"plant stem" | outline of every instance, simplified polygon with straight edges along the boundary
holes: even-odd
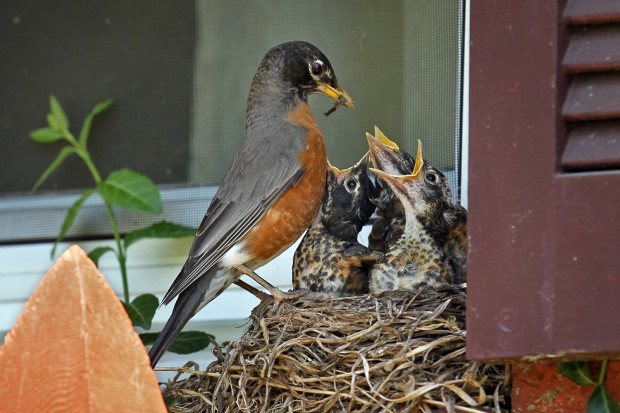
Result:
[[[117,257],[119,261],[120,268],[123,288],[124,300],[126,303],[130,303],[128,281],[126,265],[126,257],[124,249],[121,240],[120,234],[111,205],[108,202],[104,201],[105,206],[106,210],[112,229],[113,235],[115,239],[117,247],[118,253]]]
[[[602,387],[604,386],[604,384],[606,373],[608,362],[608,360],[606,359],[602,361],[601,365],[601,369],[599,375],[598,381],[598,385]]]
[[[76,152],[84,162],[91,173],[97,185],[102,181],[101,175],[96,168],[86,148],[84,148],[77,143],[73,146],[76,148]]]
[[[120,268],[123,288],[123,296],[126,303],[130,302],[129,290],[126,263],[126,254],[122,242],[119,229],[115,217],[112,207],[104,198],[103,200],[117,248],[117,256]],[[101,176],[93,162],[87,149],[80,144],[71,136],[69,140],[76,149],[77,153],[84,162],[91,173],[95,182],[98,187],[102,180]]]

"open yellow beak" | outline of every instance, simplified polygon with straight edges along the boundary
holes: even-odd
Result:
[[[379,140],[374,136],[367,132],[366,131],[366,136],[369,147],[369,151],[368,154],[372,164],[379,167],[378,157],[381,152]]]
[[[329,160],[327,161],[328,167],[335,175],[337,175],[343,172],[338,168],[332,165],[330,161]]]
[[[383,134],[377,126],[375,126],[375,138],[385,145],[394,149],[399,150],[399,148],[397,144],[396,143],[392,141]]]
[[[348,175],[348,174],[352,168],[349,168],[342,170],[332,165],[328,159],[328,167],[334,175],[336,179],[337,184],[341,184],[344,179],[344,177]]]
[[[341,104],[347,107],[354,108],[355,104],[351,97],[348,94],[348,93],[340,88],[335,88],[329,84],[323,83],[318,83],[317,91],[322,93],[331,98],[338,101]]]
[[[393,187],[393,188],[398,189],[402,192],[407,193],[407,182],[417,178],[413,175],[392,175],[384,171],[374,168],[369,168],[369,170],[377,176],[382,179]]]
[[[381,170],[374,168],[368,168],[371,172],[388,183],[393,187],[398,189],[407,194],[407,183],[411,181],[416,180],[421,176],[420,172],[423,168],[422,145],[421,141],[418,139],[418,146],[413,172],[409,175],[393,175]]]
[[[327,163],[328,167],[336,177],[338,182],[341,183],[344,177],[350,173],[352,169],[357,167],[368,162],[369,152],[367,152],[356,164],[348,168],[342,170],[332,165],[328,159]]]
[[[413,170],[412,175],[415,176],[419,173],[422,168],[423,164],[422,151],[422,145],[421,140],[418,139],[418,144],[417,153],[416,155],[415,162]]]

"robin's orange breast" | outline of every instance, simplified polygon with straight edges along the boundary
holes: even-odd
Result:
[[[307,104],[301,104],[297,109],[289,114],[289,120],[307,129],[307,147],[300,155],[299,160],[304,169],[304,174],[299,183],[288,190],[278,199],[266,214],[244,238],[245,249],[253,258],[253,263],[263,264],[276,256],[295,242],[308,227],[315,215],[321,202],[325,184],[327,159],[323,137],[315,120]]]

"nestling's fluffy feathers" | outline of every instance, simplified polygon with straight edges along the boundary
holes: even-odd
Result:
[[[295,289],[305,288],[312,291],[332,293],[339,296],[364,294],[368,292],[368,270],[383,255],[373,251],[359,243],[357,239],[359,232],[371,216],[375,208],[368,198],[376,196],[376,189],[367,175],[367,163],[365,157],[353,167],[342,171],[330,166],[323,200],[320,209],[295,253],[293,268],[293,284]]]

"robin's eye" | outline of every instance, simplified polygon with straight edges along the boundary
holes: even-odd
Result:
[[[318,62],[314,62],[311,66],[311,68],[312,74],[317,75],[321,74],[323,70],[323,68],[322,64]]]
[[[433,173],[427,173],[425,177],[427,181],[433,183],[437,181],[437,175]]]
[[[349,180],[348,180],[346,184],[349,189],[355,189],[357,182],[355,180],[351,179]]]

